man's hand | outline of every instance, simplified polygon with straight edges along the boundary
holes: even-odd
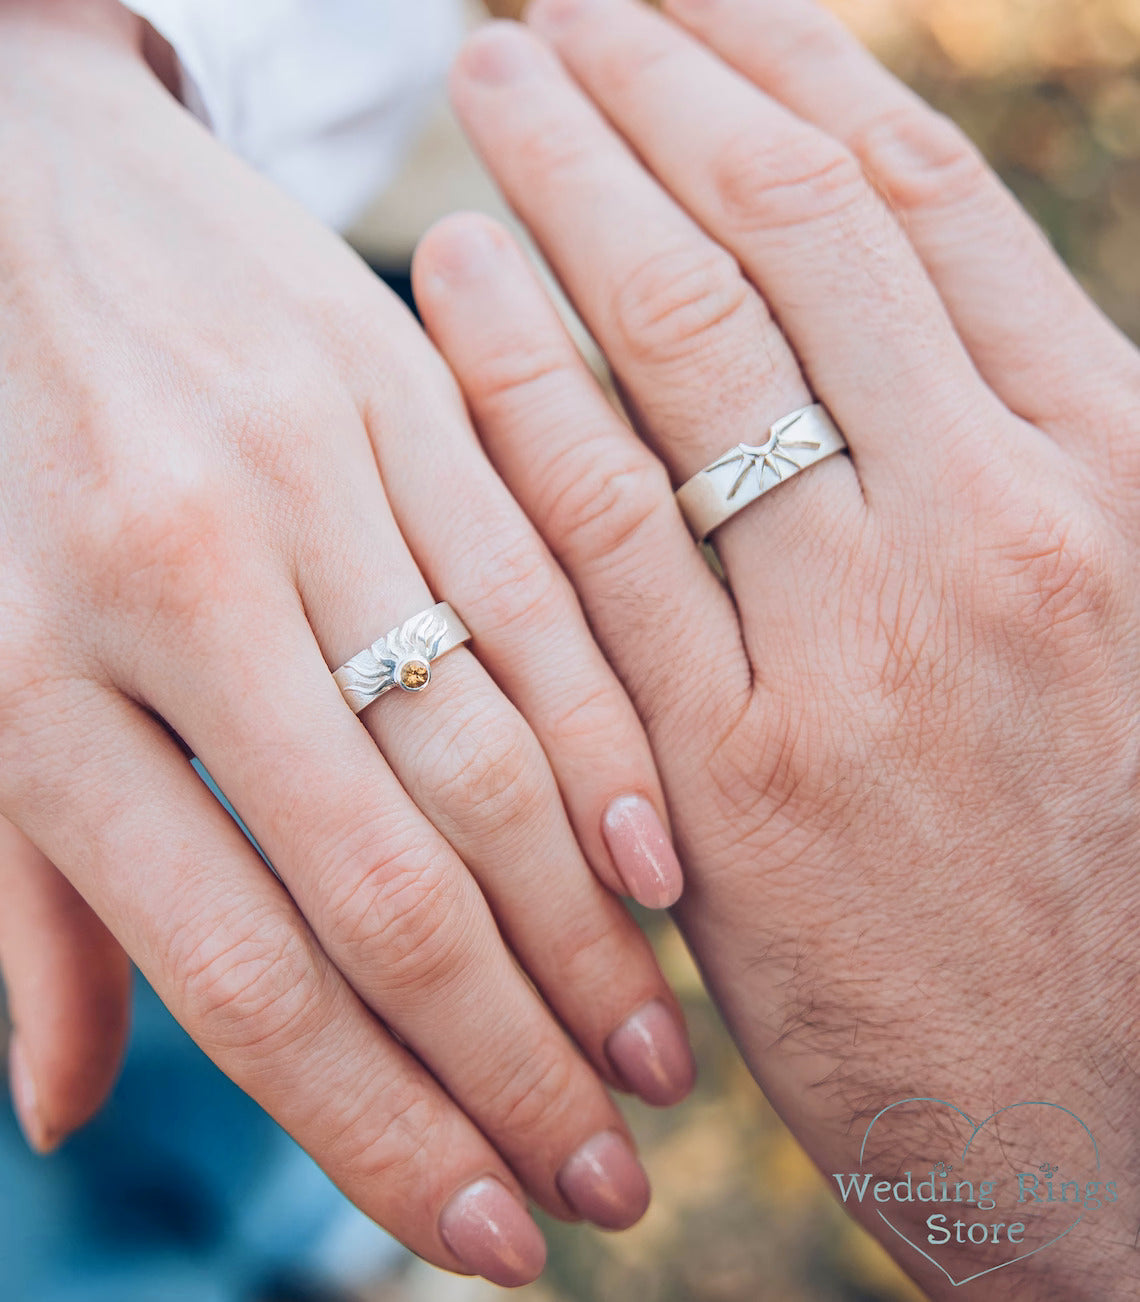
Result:
[[[477,35],[461,58],[452,90],[462,120],[611,361],[644,443],[610,412],[508,237],[478,218],[449,219],[420,248],[415,284],[430,329],[461,380],[490,454],[574,581],[596,630],[647,723],[691,876],[679,916],[755,1075],[825,1172],[859,1172],[867,1123],[891,1103],[924,1095],[951,1101],[979,1120],[1005,1105],[1047,1099],[1075,1112],[1101,1144],[1098,1173],[1079,1129],[1035,1135],[1023,1109],[998,1123],[1000,1176],[1088,1155],[1090,1179],[1114,1182],[1116,1201],[1078,1209],[1080,1232],[979,1284],[986,1297],[1131,1298],[1140,1275],[1132,1245],[1140,1203],[1137,952],[1139,833],[1137,703],[1140,698],[1140,360],[1099,315],[964,139],[888,76],[811,0],[672,0],[667,21],[629,0],[537,0],[529,18],[562,59],[514,24]],[[718,585],[689,538],[670,489],[814,398],[828,404],[852,450],[805,471],[732,519],[715,536],[732,596]],[[967,1140],[947,1112],[941,1138],[920,1105],[884,1118],[869,1141],[881,1175],[930,1168],[935,1139]],[[933,1295],[956,1296],[940,1267],[892,1234],[870,1197],[860,1213]],[[941,1258],[958,1277],[997,1264],[1006,1250],[971,1240]],[[950,1208],[968,1221],[1021,1222],[1009,1193],[997,1213]],[[891,1214],[915,1242],[930,1208],[901,1206]]]

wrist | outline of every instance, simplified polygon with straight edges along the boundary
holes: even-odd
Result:
[[[179,71],[177,57],[167,42],[142,19],[116,0],[0,0],[0,104],[9,110],[12,122],[30,122],[38,117],[61,124],[77,114],[89,119],[92,113],[91,98],[107,95],[113,100],[115,82],[121,82],[130,97],[149,81],[152,87],[163,86],[177,98]]]
[[[3,43],[29,41],[45,42],[61,36],[106,42],[141,55],[143,22],[116,0],[0,0],[0,29],[4,34]]]
[[[4,52],[23,63],[29,58],[50,57],[62,47],[69,56],[94,48],[127,56],[147,68],[174,99],[181,101],[182,77],[177,54],[167,40],[147,22],[116,0],[0,0],[0,95],[19,86],[16,66],[3,58]]]

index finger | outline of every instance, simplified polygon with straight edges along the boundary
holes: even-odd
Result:
[[[750,690],[750,674],[735,609],[695,547],[674,501],[665,468],[616,414],[587,369],[524,257],[505,232],[480,217],[461,215],[441,222],[421,243],[414,266],[415,288],[425,322],[464,387],[481,438],[503,477],[567,571],[579,593],[593,627],[655,742],[657,720],[692,700],[690,675],[713,669],[715,706],[743,704]]]

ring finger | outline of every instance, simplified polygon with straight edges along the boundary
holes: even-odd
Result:
[[[371,439],[398,525],[436,591],[446,593],[475,630],[474,655],[464,649],[450,656],[436,685],[419,697],[397,692],[363,711],[362,720],[408,793],[473,873],[514,953],[604,1079],[657,1105],[677,1103],[689,1090],[694,1075],[682,1015],[640,928],[591,872],[582,847],[628,865],[635,847],[646,868],[673,854],[653,805],[664,808],[647,742],[632,707],[593,639],[567,580],[487,461],[457,399],[426,398],[396,438],[374,428]],[[372,529],[363,520],[377,514],[364,493],[358,506],[359,529],[348,531],[341,543],[304,557],[300,568],[307,611],[331,663],[343,660],[391,597],[365,582],[349,591],[327,557],[357,548]],[[448,394],[448,372],[424,340],[419,365],[439,367],[438,383],[423,385],[424,393]],[[398,608],[402,616],[431,601],[421,588]],[[363,554],[391,554],[392,542],[378,539]],[[566,817],[578,812],[579,839]]]

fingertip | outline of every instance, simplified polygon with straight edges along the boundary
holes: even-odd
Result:
[[[55,1007],[31,1005],[26,997],[20,1001],[19,1033],[35,1075],[39,1108],[51,1149],[89,1122],[104,1105],[113,1088],[121,1068],[129,1033],[131,1002],[129,961],[117,946],[107,949],[91,945],[86,953],[87,983],[76,977],[74,986],[54,990]]]
[[[557,1177],[558,1187],[569,1205],[583,1218],[605,1230],[625,1230],[640,1221],[648,1209],[651,1198],[649,1180],[631,1145],[624,1136],[614,1131],[606,1131],[594,1136],[579,1147],[564,1164]]]
[[[527,24],[543,34],[556,35],[565,28],[593,14],[603,7],[610,0],[530,0],[523,14]]]
[[[0,873],[3,880],[5,914],[0,932],[0,948],[12,1025],[8,1067],[13,1108],[33,1151],[49,1152],[96,1114],[112,1088],[121,1063],[129,1028],[131,965],[121,947],[75,889],[34,846],[12,830]]]
[[[412,271],[413,285],[417,299],[438,299],[485,279],[492,268],[510,249],[512,242],[510,235],[501,225],[483,214],[475,212],[462,212],[448,215],[431,227],[421,240],[415,254]]]
[[[627,1089],[652,1106],[667,1107],[676,1105],[690,1094],[695,1084],[697,1068],[686,1030],[663,1000],[655,999],[634,1012],[609,1036],[605,1047],[608,1058]]]
[[[451,1198],[440,1215],[439,1230],[444,1243],[466,1270],[502,1287],[515,1288],[534,1282],[542,1273],[546,1260],[546,1244],[541,1232],[521,1202],[496,1178],[488,1176],[467,1185]]]
[[[47,1129],[39,1104],[39,1091],[19,1034],[14,1032],[8,1045],[8,1067],[11,1098],[16,1119],[28,1145],[36,1154],[45,1155],[58,1145],[60,1138]]]
[[[478,92],[485,89],[504,86],[524,79],[538,68],[541,45],[520,23],[510,20],[496,20],[481,26],[465,42],[452,67],[449,83],[452,98],[457,107],[467,92]]]
[[[644,795],[623,795],[612,800],[603,814],[602,823],[603,836],[616,869],[630,896],[638,903],[649,909],[660,910],[670,907],[678,901],[683,891],[683,872],[669,833],[652,803]]]

